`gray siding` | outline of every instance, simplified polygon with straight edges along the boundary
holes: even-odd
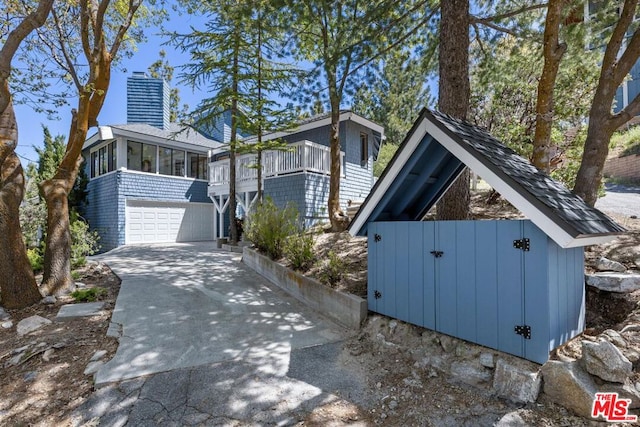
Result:
[[[90,180],[88,187],[88,197],[89,203],[86,214],[86,218],[92,228],[98,231],[101,236],[101,251],[106,251],[125,244],[125,208],[127,199],[174,202],[188,202],[211,203],[207,195],[207,182],[149,174],[134,173],[118,170],[119,171]]]
[[[169,125],[170,121],[169,94],[170,90],[168,85],[164,79],[160,79],[148,77],[142,72],[134,72],[132,76],[127,79],[127,123],[140,123],[147,124],[162,129],[167,129]]]
[[[374,222],[369,224],[368,257],[368,305],[371,310],[540,363],[547,362],[549,351],[580,333],[584,326],[583,248],[562,249],[530,221],[512,221]],[[530,250],[526,252],[513,247],[513,241],[522,237],[530,238]],[[531,326],[531,337],[527,340],[513,331],[518,324]],[[440,257],[433,256],[431,251],[443,251]]]

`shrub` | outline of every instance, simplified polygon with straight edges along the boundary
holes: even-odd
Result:
[[[43,258],[38,248],[27,249],[27,254],[29,262],[31,267],[34,272],[41,271],[43,267]]]
[[[299,232],[289,237],[285,242],[284,249],[284,253],[287,259],[291,262],[292,266],[295,270],[305,271],[310,268],[315,260],[315,255],[313,251],[314,247],[314,240],[312,235]]]
[[[288,203],[284,209],[279,209],[270,198],[266,198],[263,202],[259,204],[247,219],[245,230],[246,238],[255,245],[258,250],[266,254],[272,259],[278,259],[282,257],[283,250],[285,239],[298,231],[298,211],[294,204]]]
[[[95,231],[90,231],[87,223],[76,214],[73,211],[70,220],[70,230],[72,239],[71,250],[71,265],[73,269],[81,267],[86,264],[86,256],[92,255],[98,251],[100,247],[99,242],[99,234]]]
[[[346,267],[344,262],[334,251],[329,251],[328,258],[324,263],[319,274],[322,281],[326,283],[332,287],[336,287],[338,283],[342,280],[344,272],[345,267]]]
[[[93,302],[106,295],[107,294],[107,290],[101,287],[93,287],[95,288],[84,289],[80,289],[75,291],[71,293],[71,297],[73,297],[76,302]]]

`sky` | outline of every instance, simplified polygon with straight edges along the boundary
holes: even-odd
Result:
[[[181,105],[187,103],[192,109],[206,96],[199,91],[194,92],[190,89],[177,84],[178,76],[182,70],[178,68],[188,62],[189,56],[168,46],[163,46],[164,40],[159,34],[159,30],[148,30],[147,35],[147,41],[138,45],[138,49],[131,58],[125,59],[119,68],[112,70],[111,80],[105,103],[98,118],[99,125],[110,125],[126,123],[126,79],[135,71],[147,71],[148,67],[159,58],[159,50],[165,50],[167,54],[167,61],[175,68],[172,86],[180,88]],[[37,162],[37,155],[32,146],[42,147],[43,136],[42,125],[47,126],[53,136],[60,135],[68,136],[71,117],[71,109],[75,107],[77,100],[70,101],[68,106],[63,107],[58,111],[59,120],[50,120],[45,113],[36,113],[29,105],[15,105],[19,137],[16,152],[19,156],[24,168],[30,162]],[[186,32],[190,25],[196,26],[203,21],[203,17],[179,16],[174,14],[167,25],[168,28]],[[87,137],[91,136],[98,129],[90,128]]]

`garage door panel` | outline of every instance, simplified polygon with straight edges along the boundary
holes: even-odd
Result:
[[[128,200],[126,210],[126,243],[150,243],[173,242],[202,241],[213,240],[214,236],[213,229],[213,218],[214,212],[213,205],[197,203],[179,203],[142,201]]]

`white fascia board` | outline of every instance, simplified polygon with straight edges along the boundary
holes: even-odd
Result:
[[[92,136],[85,140],[84,144],[83,145],[83,150],[95,144],[100,141],[99,132],[96,131]]]
[[[426,134],[426,120],[423,120],[415,129],[410,138],[402,148],[397,157],[390,167],[376,185],[373,193],[371,193],[370,197],[361,208],[359,213],[352,224],[349,228],[349,233],[353,236],[357,235],[373,211],[396,178],[415,150]]]
[[[172,148],[179,148],[193,152],[207,153],[211,149],[216,149],[213,148],[165,138],[159,137],[138,132],[129,131],[120,129],[113,127],[114,135],[120,136],[137,142],[148,143],[157,145],[161,145]]]
[[[566,246],[562,246],[565,248],[584,247],[584,246],[597,245],[609,242],[617,238],[619,236],[611,234],[613,235],[599,235],[584,237],[578,237],[576,238]]]
[[[425,119],[427,132],[450,152],[486,181],[493,188],[512,204],[515,208],[519,210],[561,247],[566,248],[577,246],[584,246],[592,243],[584,243],[587,239],[579,241],[568,233],[557,224],[550,219],[528,200],[509,185],[490,169],[479,160],[470,154],[439,127],[427,119]]]
[[[354,122],[369,128],[380,133],[384,136],[384,129],[382,126],[375,123],[355,113],[351,112],[346,112],[341,114],[340,119],[341,121],[346,120],[350,120]]]

